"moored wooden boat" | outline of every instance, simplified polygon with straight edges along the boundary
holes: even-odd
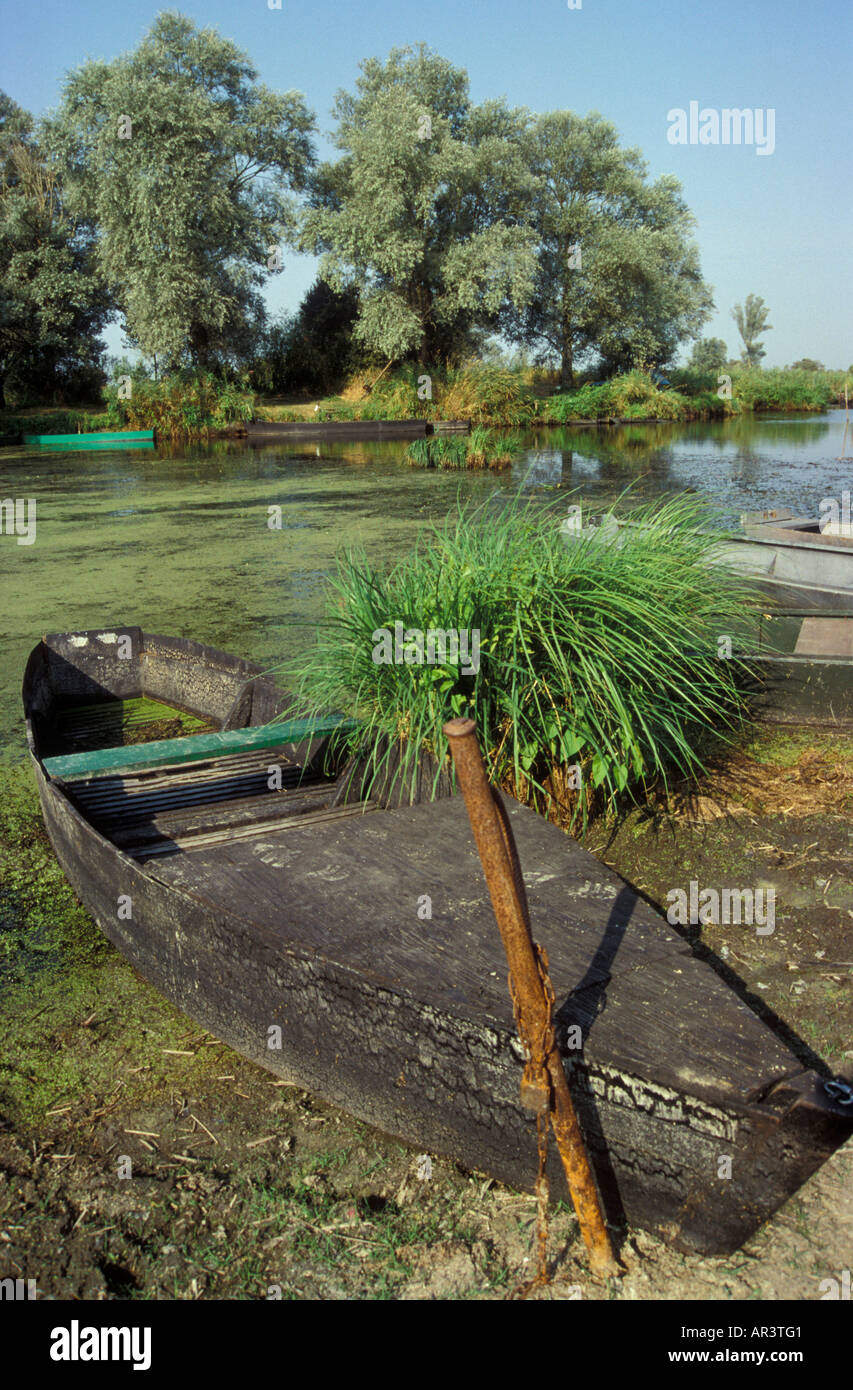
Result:
[[[759,644],[736,653],[753,664],[760,684],[756,690],[755,713],[771,721],[853,728],[853,537],[822,532],[818,520],[794,517],[787,511],[748,513],[742,519],[743,536],[723,536],[710,555],[709,564],[730,568],[749,580],[759,598],[768,602]],[[560,530],[568,545],[584,534],[607,544],[618,544],[622,528],[632,524],[628,518],[578,530],[575,521],[564,522]]]
[[[842,525],[821,529],[821,522],[815,518],[797,517],[784,509],[744,514],[741,519],[742,536],[729,537],[720,545],[718,560],[757,579],[764,592],[784,607],[814,610],[853,610],[853,538]]]
[[[853,612],[853,538],[842,528],[821,531],[819,520],[794,517],[785,511],[743,514],[741,535],[724,535],[709,556],[709,562],[730,568],[755,581],[755,587],[782,609],[812,612]],[[590,535],[608,544],[617,543],[622,527],[633,525],[629,517],[618,520],[608,517],[602,525],[579,528],[574,517],[563,522],[559,530],[568,544],[582,535]]]
[[[395,439],[408,440],[422,436],[470,432],[470,421],[448,421],[434,422],[417,418],[398,420],[326,420],[312,419],[280,422],[252,421],[243,428],[248,444],[264,445],[293,440],[390,440]]]
[[[29,743],[48,832],[67,877],[111,941],[174,1003],[247,1057],[386,1131],[520,1187],[533,1187],[537,1165],[534,1121],[518,1102],[521,1064],[500,942],[461,797],[444,793],[435,801],[365,792],[358,762],[332,777],[323,763],[333,733],[297,722],[290,700],[250,664],[196,643],[124,628],[44,637],[29,657],[23,693]],[[564,833],[507,797],[536,937],[548,951],[567,1072],[610,1219],[650,1228],[682,1246],[713,1253],[733,1250],[853,1132],[853,1104],[802,1063],[664,919]],[[160,735],[196,720],[166,764],[155,739],[106,757],[93,748],[120,727],[136,738],[152,711]],[[552,1192],[565,1196],[562,1171],[553,1153]]]
[[[22,440],[23,444],[68,448],[113,448],[129,446],[154,445],[154,430],[146,431],[117,431],[81,432],[69,434],[46,434],[38,435],[24,434]]]
[[[761,622],[764,640],[750,656],[761,679],[761,689],[757,693],[756,712],[771,722],[853,729],[853,610],[775,609]]]

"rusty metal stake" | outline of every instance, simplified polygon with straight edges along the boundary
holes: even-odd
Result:
[[[622,1269],[615,1257],[554,1034],[552,1018],[553,993],[547,971],[547,960],[532,938],[522,880],[509,825],[502,806],[489,783],[476,738],[476,726],[471,719],[453,719],[444,725],[507,958],[520,1036],[528,1056],[522,1080],[522,1102],[542,1119],[549,1115],[593,1273],[602,1276],[618,1274]]]

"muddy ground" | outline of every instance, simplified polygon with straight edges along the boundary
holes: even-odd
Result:
[[[508,1297],[535,1267],[535,1201],[445,1160],[416,1152],[248,1064],[174,1010],[106,943],[65,882],[46,840],[27,768],[4,768],[7,789],[0,822],[0,1276],[35,1278],[41,1297],[93,1299],[321,1298],[326,1299],[484,1299]],[[810,1064],[819,1057],[836,1073],[853,1073],[853,738],[764,732],[712,771],[703,785],[675,788],[669,802],[590,829],[586,845],[665,911],[669,890],[690,884],[776,888],[775,931],[763,937],[746,925],[685,928],[693,943]],[[605,1286],[589,1280],[573,1214],[558,1207],[551,1222],[552,1284],[530,1296],[555,1299],[821,1299],[853,1264],[853,1141],[849,1142],[740,1252],[726,1258],[685,1257],[642,1231],[628,1231],[620,1252],[627,1274]]]

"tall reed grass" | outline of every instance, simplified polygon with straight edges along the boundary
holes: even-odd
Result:
[[[221,428],[233,422],[251,420],[254,412],[254,394],[206,373],[188,373],[164,378],[157,382],[143,380],[132,383],[132,396],[128,399],[119,398],[118,389],[114,384],[104,389],[108,415],[112,428],[154,429],[162,436],[174,439],[201,437],[211,429]]]
[[[844,374],[790,369],[768,370],[735,366],[725,369],[732,377],[732,397],[720,396],[718,374],[697,372],[688,368],[672,370],[672,387],[660,389],[648,373],[637,369],[598,383],[587,382],[574,391],[547,395],[547,373],[534,379],[533,371],[472,361],[458,368],[405,366],[377,379],[367,398],[362,396],[369,383],[364,373],[354,378],[343,399],[351,398],[357,419],[466,419],[476,426],[507,430],[545,423],[570,423],[585,420],[685,421],[733,416],[743,412],[766,410],[824,410],[828,404],[843,402]],[[429,395],[423,396],[427,376]]]
[[[574,392],[554,396],[539,403],[539,417],[545,421],[561,423],[582,420],[646,420],[685,421],[700,416],[721,416],[736,413],[737,407],[730,401],[719,397],[710,389],[711,381],[702,383],[707,389],[689,396],[678,389],[659,389],[648,374],[638,370],[623,374],[603,383],[587,383]]]
[[[403,458],[413,466],[448,470],[479,469],[487,468],[497,471],[507,466],[521,451],[522,445],[519,437],[499,433],[484,426],[476,426],[469,436],[433,437],[411,441],[404,454]]]
[[[392,749],[400,751],[398,778],[406,795],[413,789],[422,752],[447,765],[443,723],[458,714],[474,717],[493,780],[563,824],[626,795],[637,796],[655,780],[699,771],[705,747],[737,730],[746,708],[747,668],[737,659],[720,659],[720,636],[743,631],[748,622],[749,584],[724,570],[708,571],[709,553],[720,537],[698,529],[706,513],[692,496],[634,509],[617,546],[586,534],[568,543],[559,533],[559,512],[532,502],[458,507],[444,525],[429,528],[411,553],[387,572],[370,564],[362,552],[348,552],[339,561],[318,643],[300,671],[300,700],[317,715],[342,708],[361,721],[349,749],[386,749],[374,759],[375,776],[386,776]],[[377,633],[400,622],[405,632],[437,630],[479,631],[480,667],[466,674],[462,660],[432,665],[410,654],[388,663],[375,659]]]

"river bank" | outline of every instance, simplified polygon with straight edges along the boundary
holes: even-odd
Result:
[[[454,370],[403,366],[387,377],[383,371],[355,374],[337,393],[303,398],[268,397],[203,374],[197,381],[182,378],[138,381],[125,395],[112,383],[105,388],[104,399],[73,407],[40,407],[0,411],[0,445],[20,443],[24,434],[61,434],[154,429],[159,440],[193,441],[240,436],[246,424],[322,424],[462,421],[490,429],[527,429],[561,425],[608,425],[719,420],[765,412],[821,414],[844,403],[849,382],[844,372],[748,369],[731,364],[718,374],[674,369],[671,382],[636,369],[603,382],[585,382],[569,392],[556,387],[555,374],[536,369],[509,369],[475,362]]]

